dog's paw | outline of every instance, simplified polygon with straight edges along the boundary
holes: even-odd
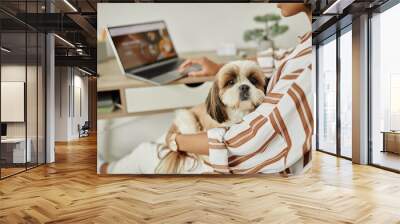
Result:
[[[188,110],[183,109],[181,110],[177,110],[176,112],[176,116],[174,122],[180,133],[185,134],[194,134],[199,132],[200,130],[200,126],[197,119],[195,114]]]

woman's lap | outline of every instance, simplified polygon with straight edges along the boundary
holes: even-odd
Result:
[[[110,163],[108,167],[108,173],[121,174],[155,174],[155,170],[160,161],[160,158],[165,155],[167,151],[163,149],[160,153],[160,148],[164,138],[164,134],[155,142],[148,142],[142,143],[133,149],[130,154],[127,155],[117,161]],[[213,170],[211,168],[205,165],[202,161],[198,161],[196,165],[193,169],[194,160],[188,157],[185,161],[184,167],[181,173],[184,174],[194,174],[207,172],[211,172]]]

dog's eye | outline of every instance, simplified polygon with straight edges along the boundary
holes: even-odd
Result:
[[[254,85],[255,85],[259,82],[258,81],[255,77],[251,76],[248,78],[250,82]]]
[[[231,86],[235,84],[235,81],[236,80],[233,79],[229,80],[227,83],[226,81],[226,86]]]

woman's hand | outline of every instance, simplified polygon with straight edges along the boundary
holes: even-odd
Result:
[[[178,71],[182,72],[187,68],[193,65],[193,64],[197,64],[201,66],[203,68],[199,71],[194,71],[187,74],[190,76],[211,76],[216,75],[216,74],[222,66],[222,64],[218,64],[205,57],[201,57],[201,58],[192,59],[188,59],[184,62],[182,63],[178,69]]]

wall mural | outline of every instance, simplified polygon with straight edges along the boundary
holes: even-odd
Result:
[[[311,10],[303,3],[196,4],[162,4],[162,11],[158,4],[104,4],[98,3],[98,51],[101,58],[98,63],[98,174],[261,174],[294,175],[307,171],[311,165],[312,138],[314,127],[312,83]],[[118,17],[113,16],[115,11],[120,12]]]

